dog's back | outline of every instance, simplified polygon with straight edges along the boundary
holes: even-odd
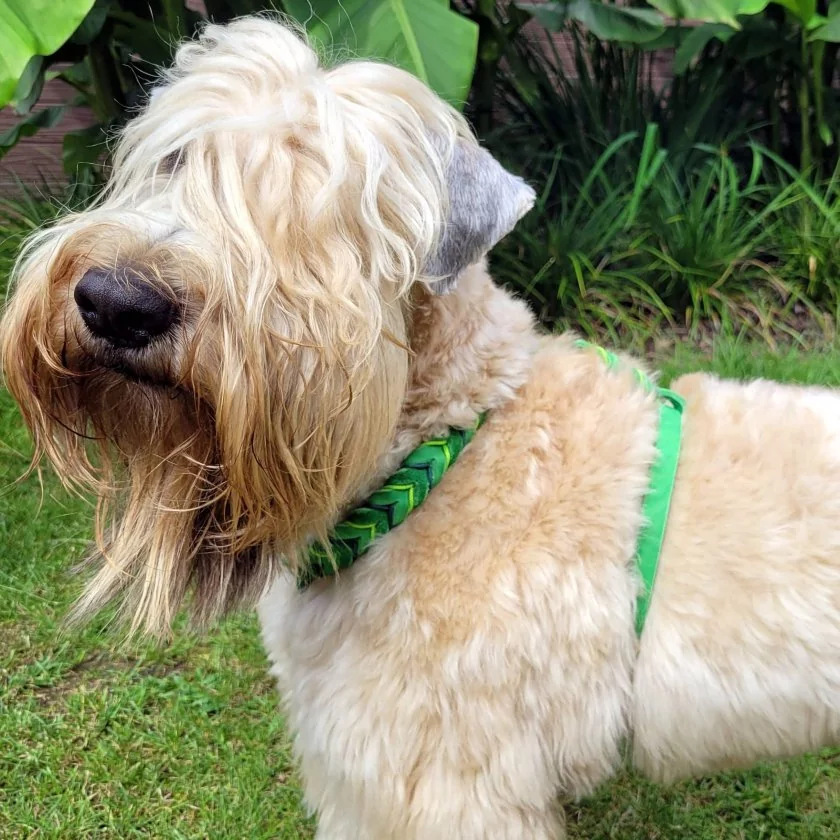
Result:
[[[750,763],[760,758],[796,754],[840,740],[840,394],[824,389],[787,386],[761,380],[743,384],[693,374],[677,381],[673,387],[687,398],[681,459],[656,585],[636,667],[633,717],[636,763],[659,780]]]

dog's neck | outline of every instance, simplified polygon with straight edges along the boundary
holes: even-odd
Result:
[[[424,440],[444,434],[449,427],[469,427],[480,413],[497,408],[512,398],[527,378],[539,338],[533,317],[524,303],[494,284],[483,262],[468,268],[461,276],[456,287],[447,294],[435,295],[419,284],[411,313],[410,342],[412,353],[407,391],[395,438],[382,466],[382,473],[386,475],[413,449]]]

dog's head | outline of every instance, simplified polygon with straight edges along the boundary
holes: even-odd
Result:
[[[352,62],[327,71],[297,32],[266,19],[245,19],[225,27],[207,26],[199,40],[183,45],[143,112],[126,127],[115,150],[112,177],[99,203],[34,236],[21,256],[2,330],[2,363],[7,382],[35,439],[38,457],[46,453],[65,483],[94,491],[99,499],[96,530],[98,569],[78,606],[79,614],[91,613],[119,594],[134,628],[164,633],[189,588],[197,615],[204,620],[262,588],[278,556],[294,563],[307,539],[323,536],[338,512],[366,482],[394,433],[409,370],[408,324],[412,286],[418,281],[441,293],[457,286],[457,276],[505,234],[533,202],[533,192],[480,149],[460,116],[411,75],[383,64]]]

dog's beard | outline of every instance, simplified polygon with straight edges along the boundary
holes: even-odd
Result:
[[[99,482],[95,538],[96,549],[90,560],[98,568],[74,612],[80,618],[97,611],[119,594],[123,594],[122,609],[131,622],[130,630],[141,628],[156,635],[167,631],[188,589],[193,591],[193,613],[200,622],[208,621],[244,598],[258,593],[271,569],[269,557],[260,557],[268,545],[259,543],[233,486],[227,481],[220,463],[211,410],[187,392],[178,393],[126,382],[113,386],[106,400],[119,400],[121,411],[110,405],[92,407],[90,424],[101,442],[99,459],[106,482]],[[114,425],[106,429],[103,420]]]
[[[382,338],[353,376],[342,368],[343,341],[331,347],[274,342],[275,327],[260,325],[252,346],[243,341],[237,318],[201,321],[192,333],[205,335],[201,343],[182,335],[156,349],[104,352],[67,313],[66,290],[29,297],[25,291],[14,299],[4,321],[1,355],[7,382],[36,441],[36,460],[46,454],[66,486],[96,495],[95,546],[88,561],[95,570],[72,615],[77,619],[89,617],[115,599],[130,630],[165,636],[188,592],[192,616],[202,625],[259,595],[281,561],[296,569],[308,538],[322,539],[342,508],[369,480],[393,433],[404,393],[407,357],[400,340]],[[389,309],[389,335],[402,335],[402,317],[397,308]]]
[[[37,447],[48,454],[64,483],[96,496],[94,544],[85,566],[95,570],[71,616],[76,619],[87,618],[120,596],[120,612],[132,632],[141,629],[154,635],[166,634],[187,591],[192,591],[191,610],[198,623],[203,625],[237,604],[257,596],[273,570],[272,547],[278,524],[269,522],[228,478],[221,462],[213,408],[186,388],[171,383],[150,385],[143,380],[155,378],[150,366],[138,378],[97,366],[90,358],[82,358],[72,371],[37,371],[38,404],[32,405],[31,397],[20,399],[35,434]]]

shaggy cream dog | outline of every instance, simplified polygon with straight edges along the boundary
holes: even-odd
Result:
[[[830,391],[687,377],[673,386],[686,398],[681,457],[650,610],[640,639],[633,628],[639,581],[634,561],[655,450],[660,407],[626,360],[612,367],[568,338],[541,338],[525,306],[490,281],[482,257],[531,205],[534,192],[481,151],[461,118],[407,73],[360,61],[327,70],[294,31],[263,19],[245,19],[185,45],[147,107],[121,136],[109,189],[96,206],[34,236],[21,258],[1,337],[4,373],[38,445],[68,485],[92,488],[99,496],[93,576],[77,609],[84,616],[119,595],[132,629],[163,634],[186,595],[198,619],[208,620],[238,602],[259,596],[264,635],[322,840],[554,840],[563,834],[560,800],[585,794],[612,773],[627,738],[636,766],[661,781],[836,743],[840,729],[840,396]],[[313,540],[320,541],[422,442],[471,425],[486,411],[487,420],[424,502],[342,573],[295,586]]]

